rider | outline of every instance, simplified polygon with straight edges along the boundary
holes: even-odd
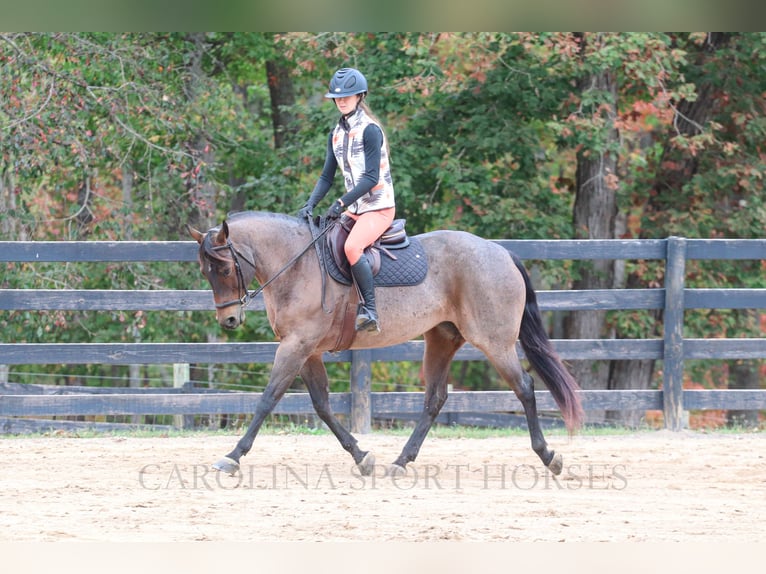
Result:
[[[325,97],[333,100],[341,115],[337,124],[329,134],[324,168],[309,198],[300,211],[298,217],[311,218],[314,207],[324,198],[332,185],[336,170],[340,166],[344,178],[346,193],[334,202],[325,215],[331,219],[338,219],[342,213],[356,221],[345,243],[345,254],[351,266],[351,272],[363,300],[359,307],[356,320],[356,331],[380,331],[375,301],[374,284],[370,263],[363,254],[364,249],[373,244],[391,225],[395,214],[394,189],[390,170],[387,140],[379,120],[373,115],[365,101],[368,87],[364,75],[355,68],[341,68],[332,77]]]

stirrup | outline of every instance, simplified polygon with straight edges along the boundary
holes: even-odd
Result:
[[[380,332],[380,328],[378,320],[374,315],[370,314],[366,308],[361,308],[358,313],[356,318],[355,329],[357,331]]]

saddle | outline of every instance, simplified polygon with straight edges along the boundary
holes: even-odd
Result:
[[[405,230],[406,219],[395,219],[389,227],[375,243],[365,249],[364,253],[371,265],[373,276],[377,276],[381,268],[381,252],[391,259],[396,262],[397,256],[392,251],[406,248],[411,244]],[[326,243],[327,249],[341,275],[350,280],[351,276],[350,266],[345,254],[344,246],[349,234],[355,223],[354,219],[345,216],[326,234]]]
[[[355,320],[359,296],[355,288],[350,289],[350,295],[345,304],[329,310],[325,302],[325,278],[328,277],[341,284],[353,285],[350,267],[345,255],[344,245],[356,220],[343,216],[336,225],[323,217],[309,219],[309,225],[313,237],[322,275],[322,304],[325,312],[332,315],[333,327],[330,332],[331,352],[338,352],[350,348],[356,335]],[[428,269],[426,253],[418,237],[410,237],[405,233],[405,219],[396,219],[385,233],[371,246],[366,249],[364,253],[371,265],[376,287],[405,286],[417,285],[425,279]],[[325,237],[319,240],[323,233]]]

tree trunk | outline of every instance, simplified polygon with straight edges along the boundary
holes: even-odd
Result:
[[[653,359],[642,359],[638,360],[621,360],[611,361],[608,389],[622,390],[635,389],[648,389],[654,374],[657,362]],[[638,410],[624,410],[622,411],[607,411],[606,416],[607,421],[617,426],[624,426],[633,428],[638,427],[644,420],[646,412]],[[643,334],[645,338],[658,338],[662,336],[661,322],[663,314],[661,310],[649,310],[648,312],[654,319],[654,328],[651,332]],[[646,287],[635,274],[631,274],[619,288],[636,289]],[[615,334],[615,338],[621,338],[618,328]]]
[[[276,149],[284,147],[294,136],[297,130],[291,110],[295,103],[295,95],[290,70],[285,64],[273,60],[266,62],[266,68],[271,105],[271,112],[274,135],[274,144]]]
[[[729,376],[728,389],[749,389],[754,390],[760,388],[759,361],[745,361],[740,360],[729,362]],[[741,426],[751,428],[758,427],[759,423],[759,410],[729,410],[727,413],[727,424],[730,426]]]
[[[762,361],[758,360],[733,360],[728,362],[728,389],[749,389],[754,390],[760,388],[760,368]],[[727,415],[727,425],[732,426],[757,427],[759,423],[759,410],[728,410]],[[746,322],[756,326],[760,319],[758,311],[754,309],[737,310],[737,315],[741,322]]]
[[[615,191],[617,160],[616,155],[608,151],[617,140],[618,134],[612,123],[616,116],[617,88],[615,78],[610,70],[605,70],[600,73],[587,77],[580,86],[582,92],[595,91],[608,93],[609,106],[604,146],[602,150],[580,149],[577,154],[576,191],[573,219],[576,237],[591,239],[614,239],[617,209]],[[612,289],[614,278],[614,262],[609,260],[580,261],[575,267],[576,278],[572,284],[572,289]],[[565,332],[567,337],[573,339],[598,339],[608,336],[605,325],[606,311],[574,311],[565,319]],[[571,362],[572,372],[583,389],[607,389],[610,368],[607,362],[582,360]],[[587,415],[587,422],[600,422],[604,420],[604,412],[589,411]]]

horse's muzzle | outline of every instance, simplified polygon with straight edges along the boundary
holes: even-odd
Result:
[[[220,326],[225,329],[230,330],[237,329],[243,322],[244,324],[245,316],[244,309],[238,308],[235,312],[229,311],[224,315],[219,313],[218,321]]]

